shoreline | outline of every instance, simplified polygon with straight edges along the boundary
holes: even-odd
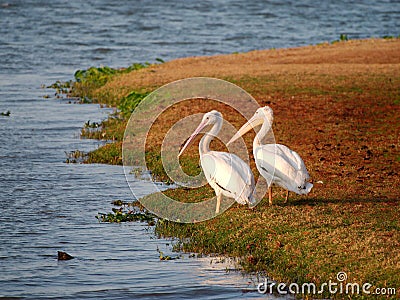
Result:
[[[262,105],[270,105],[274,110],[276,118],[273,128],[279,143],[287,144],[302,156],[315,182],[321,181],[307,197],[293,196],[288,204],[284,204],[276,188],[274,205],[270,207],[265,199],[252,211],[235,204],[223,214],[211,220],[194,224],[179,224],[166,221],[158,222],[155,229],[158,236],[180,238],[179,249],[187,252],[212,253],[241,258],[241,265],[246,272],[263,271],[273,280],[289,283],[313,282],[319,284],[335,278],[337,272],[342,271],[348,273],[350,281],[369,282],[376,287],[400,287],[400,207],[399,194],[400,178],[400,143],[399,139],[400,121],[398,111],[400,103],[400,39],[383,39],[357,40],[287,49],[258,50],[244,53],[203,57],[183,58],[125,73],[111,75],[102,86],[91,87],[81,83],[75,86],[75,96],[82,96],[83,91],[100,103],[119,106],[124,99],[135,101],[139,98],[128,99],[128,94],[134,90],[139,97],[164,84],[178,79],[197,76],[215,77],[232,82],[246,90]],[[228,120],[239,128],[242,121],[229,107],[214,103],[197,103],[193,101],[183,111],[167,110],[149,136],[146,157],[156,179],[167,180],[159,156],[160,146],[159,139],[165,132],[162,126],[190,114],[217,109],[229,116]],[[122,115],[102,122],[98,135],[91,136],[117,141],[90,154],[88,162],[119,163],[121,142],[126,121]],[[178,189],[165,191],[171,197],[185,201],[196,201],[200,195],[214,192],[207,186],[193,192]],[[198,160],[197,147],[191,147],[185,155],[185,170],[188,174],[198,172]],[[254,133],[244,137],[250,153]],[[253,173],[257,174],[254,163],[250,163]]]

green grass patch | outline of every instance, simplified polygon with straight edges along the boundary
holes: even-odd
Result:
[[[110,115],[108,119],[101,121],[100,123],[87,121],[81,130],[81,137],[85,138],[103,140],[118,141],[122,141],[127,121],[126,119],[122,119],[114,115]]]
[[[341,271],[348,273],[350,282],[369,282],[375,287],[396,287],[400,281],[399,262],[400,254],[398,250],[400,234],[398,229],[400,212],[399,202],[336,200],[319,202],[318,200],[306,200],[296,197],[287,205],[278,204],[270,207],[265,200],[253,210],[235,205],[223,214],[214,219],[195,224],[181,224],[163,220],[156,223],[155,232],[161,237],[178,237],[181,241],[179,250],[208,254],[218,254],[233,257],[239,257],[240,266],[247,272],[263,271],[275,281],[287,283],[301,283],[313,282],[318,285],[336,279],[336,274]],[[188,195],[181,190],[173,190],[173,196],[184,202]],[[385,219],[390,221],[382,223]]]
[[[122,142],[114,142],[112,143],[108,143],[101,147],[95,150],[88,153],[86,158],[84,162],[87,163],[99,163],[117,165],[122,165]]]
[[[70,92],[69,92],[71,96],[77,96],[81,98],[89,98],[96,102],[96,98],[94,96],[93,91],[103,86],[112,78],[121,74],[125,74],[133,71],[142,69],[151,65],[148,63],[135,63],[130,66],[126,68],[119,68],[119,69],[107,67],[108,66],[100,67],[92,67],[88,69],[84,70],[77,70],[74,75],[75,81],[71,86]]]
[[[128,119],[134,110],[138,105],[149,93],[145,92],[142,92],[132,91],[120,101],[119,105],[117,106],[120,112],[120,113],[124,119]]]
[[[99,88],[103,87],[109,80],[118,76],[142,69],[158,63],[165,63],[162,59],[156,57],[156,63],[152,64],[148,62],[142,63],[135,63],[125,68],[112,68],[107,66],[95,67],[91,67],[87,69],[77,70],[74,74],[74,80],[62,82],[63,81],[57,81],[47,87],[48,88],[52,88],[56,90],[56,98],[60,98],[64,95],[68,98],[77,98],[79,103],[100,103],[112,106],[116,106],[122,103],[121,110],[124,114],[128,112],[128,110],[133,108],[132,103],[133,98],[138,98],[134,95],[130,95],[135,92],[128,92],[127,96],[121,99],[117,99],[110,93],[104,92],[106,93],[96,94]]]

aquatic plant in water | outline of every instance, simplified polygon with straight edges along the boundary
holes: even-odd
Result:
[[[95,217],[101,222],[113,223],[130,222],[138,221],[143,222],[147,222],[149,226],[155,226],[155,215],[149,212],[137,201],[130,202],[130,203],[119,200],[116,200],[111,203],[115,206],[118,206],[118,208],[112,208],[112,212],[106,213],[100,213]]]
[[[65,163],[82,163],[86,160],[88,155],[86,152],[78,150],[73,150],[75,151],[66,152],[65,150],[65,153],[67,157],[65,161]]]
[[[172,257],[168,255],[164,255],[164,254],[157,246],[157,251],[159,254],[159,259],[162,260],[174,260],[179,259],[183,256],[174,256]]]

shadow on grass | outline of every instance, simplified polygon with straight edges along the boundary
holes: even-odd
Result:
[[[375,199],[371,198],[367,199],[359,198],[346,198],[342,199],[328,198],[314,198],[292,199],[291,201],[289,197],[288,203],[284,203],[281,199],[273,202],[274,206],[284,207],[291,206],[315,206],[324,204],[352,204],[375,203],[385,203],[393,205],[400,205],[400,199],[392,198],[379,198]],[[264,199],[258,204],[268,205],[268,199]]]

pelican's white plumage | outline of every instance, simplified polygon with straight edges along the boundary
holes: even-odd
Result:
[[[216,213],[219,213],[222,195],[235,199],[237,203],[252,205],[255,201],[253,195],[255,187],[254,177],[249,167],[244,161],[234,154],[216,151],[210,151],[209,146],[210,142],[219,132],[222,126],[222,115],[218,111],[214,110],[205,114],[200,124],[187,141],[181,150],[178,156],[180,156],[195,137],[202,129],[208,125],[213,125],[210,131],[205,134],[199,143],[200,163],[206,178],[208,182],[215,192],[217,197]]]
[[[271,108],[267,106],[258,109],[250,120],[242,126],[239,130],[231,139],[227,144],[230,144],[251,129],[259,125],[262,125],[253,142],[253,153],[257,168],[260,173],[269,183],[277,185],[287,190],[286,201],[288,200],[289,191],[299,194],[306,194],[310,192],[313,186],[309,181],[310,177],[303,160],[296,152],[281,144],[268,144],[262,145],[261,140],[268,132],[271,128],[273,120],[273,112]],[[272,205],[272,189],[270,185],[269,192],[269,201]]]

